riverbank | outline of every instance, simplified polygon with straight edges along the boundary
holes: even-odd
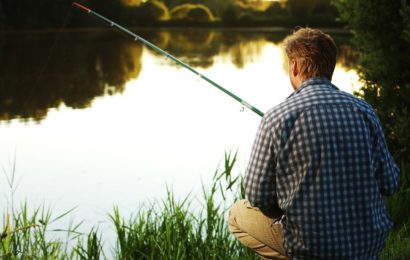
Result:
[[[253,32],[270,33],[268,32],[277,33],[285,33],[287,34],[293,31],[295,27],[267,26],[254,27],[246,26],[235,26],[237,27],[221,26],[216,27],[208,26],[202,26],[198,27],[194,26],[133,26],[128,28],[129,30],[137,32],[140,31],[182,31],[180,30],[189,31],[206,31],[213,30],[211,31],[234,32]],[[0,35],[26,34],[30,34],[69,33],[78,33],[85,32],[83,33],[96,32],[108,32],[114,30],[109,27],[82,27],[80,28],[63,28],[59,29],[55,28],[45,29],[33,29],[11,30],[0,30]],[[342,34],[351,35],[351,32],[345,28],[321,27],[316,28],[328,33],[335,34]]]
[[[78,232],[81,223],[71,223],[69,227],[49,228],[55,225],[64,218],[68,218],[75,213],[73,209],[54,217],[51,211],[43,206],[38,208],[32,212],[28,212],[26,203],[17,211],[8,209],[11,215],[3,214],[3,228],[1,232],[0,256],[7,259],[20,258],[40,258],[47,259],[52,258],[61,259],[65,258],[88,259],[259,259],[256,255],[239,244],[229,233],[226,220],[227,209],[236,198],[243,198],[242,179],[234,175],[232,170],[236,161],[236,155],[226,155],[224,160],[225,170],[214,175],[212,186],[204,190],[200,208],[191,206],[194,198],[188,196],[181,200],[177,200],[169,190],[165,199],[158,203],[143,207],[132,217],[126,219],[122,216],[118,207],[114,207],[109,216],[111,227],[115,232],[116,237],[113,245],[107,245],[106,240],[98,225],[93,228],[87,233]],[[389,210],[394,220],[395,224],[380,259],[408,259],[410,255],[410,221],[407,213],[410,191],[407,185],[409,180],[409,168],[406,164],[401,166],[402,184],[400,191],[388,199]],[[66,239],[51,238],[57,232]]]

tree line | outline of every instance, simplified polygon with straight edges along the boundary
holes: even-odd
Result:
[[[331,4],[331,0],[281,0],[273,2],[260,0],[148,0],[109,0],[105,1],[91,0],[78,0],[79,3],[87,6],[123,24],[139,26],[150,25],[206,25],[239,26],[289,26],[311,24],[318,24],[332,26],[341,25],[334,20],[337,15],[337,9]],[[27,0],[0,0],[0,29],[5,30],[40,29],[61,28],[69,12],[72,16],[64,26],[70,27],[95,26],[98,24],[92,24],[82,15],[78,15],[78,12],[71,12],[72,0],[41,0],[37,1]]]

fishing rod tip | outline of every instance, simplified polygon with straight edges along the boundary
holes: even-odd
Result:
[[[78,3],[74,2],[73,1],[72,5],[77,8],[81,9],[87,12],[91,12],[92,11],[88,8]]]

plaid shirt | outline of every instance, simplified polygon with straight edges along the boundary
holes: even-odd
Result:
[[[325,78],[314,78],[306,81],[284,102],[268,111],[264,116],[260,124],[245,177],[245,186],[247,198],[253,206],[266,210],[278,205],[284,213],[282,220],[284,231],[284,244],[287,254],[293,259],[301,258],[308,259],[332,258],[337,259],[376,259],[384,246],[392,221],[386,210],[382,195],[391,195],[398,188],[399,178],[399,170],[388,150],[379,120],[370,105],[350,94],[340,91]]]

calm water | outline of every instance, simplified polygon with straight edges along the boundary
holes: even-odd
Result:
[[[121,212],[134,213],[140,203],[165,197],[166,185],[172,188],[178,197],[201,194],[201,183],[208,184],[226,150],[239,149],[239,161],[236,167],[237,174],[243,174],[260,116],[250,111],[241,111],[241,105],[223,93],[186,70],[137,43],[130,41],[118,33],[103,31],[73,33],[0,35],[0,164],[5,174],[0,174],[0,211],[7,210],[11,205],[10,192],[5,175],[11,175],[14,161],[16,165],[16,180],[20,181],[13,198],[17,205],[26,198],[30,205],[37,206],[44,203],[58,212],[77,206],[75,215],[91,225],[107,220],[106,213],[111,211],[113,205],[118,205]],[[263,111],[283,101],[292,91],[284,66],[279,44],[286,32],[271,32],[184,30],[155,31],[146,30],[137,32]],[[348,35],[334,35],[341,51],[333,82],[348,93],[359,87],[356,72],[350,68],[354,65],[354,55],[348,45]]]

